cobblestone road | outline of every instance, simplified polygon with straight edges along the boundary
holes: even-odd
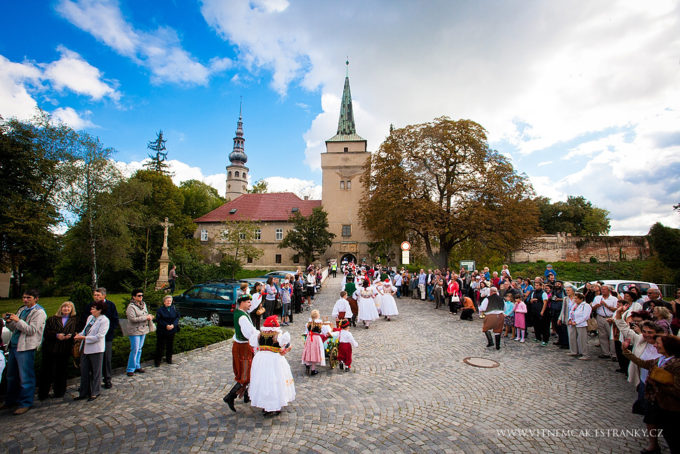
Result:
[[[637,452],[644,447],[644,438],[631,436],[521,436],[499,435],[498,429],[592,430],[597,429],[644,429],[640,417],[630,414],[634,391],[621,374],[614,373],[615,364],[604,360],[575,361],[553,346],[542,348],[533,343],[520,344],[509,340],[499,352],[486,349],[480,321],[465,322],[427,303],[404,298],[397,300],[401,314],[390,322],[380,320],[369,329],[352,329],[358,343],[352,373],[321,368],[319,376],[306,377],[301,362],[303,320],[300,316],[290,328],[294,349],[288,356],[296,382],[297,399],[276,418],[263,418],[259,410],[237,402],[237,413],[232,413],[221,399],[233,382],[231,367],[231,344],[227,342],[205,350],[176,356],[175,364],[147,368],[147,373],[130,378],[120,374],[114,378],[114,389],[104,391],[96,402],[50,400],[40,404],[23,416],[0,415],[2,427],[1,452],[275,452],[468,452],[472,453],[507,452],[549,453],[566,452]],[[328,316],[341,286],[339,278],[329,280],[314,304]],[[472,355],[500,361],[499,368],[484,369],[467,366],[462,360]],[[68,391],[76,393],[74,382]]]

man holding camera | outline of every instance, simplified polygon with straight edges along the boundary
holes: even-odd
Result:
[[[45,311],[38,303],[39,294],[37,290],[32,289],[24,292],[22,299],[24,304],[15,314],[7,313],[3,315],[7,326],[13,333],[9,345],[9,357],[7,367],[7,392],[5,402],[0,409],[6,409],[18,406],[14,412],[15,416],[26,413],[32,407],[35,392],[36,380],[34,364],[36,349],[40,346],[47,317]]]

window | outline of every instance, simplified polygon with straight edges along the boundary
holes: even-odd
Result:
[[[282,258],[281,254],[276,254],[275,258],[275,262],[278,264],[282,263]]]
[[[233,289],[228,287],[220,287],[216,289],[216,298],[220,300],[228,301],[232,301],[233,295]]]
[[[342,236],[345,237],[350,237],[351,235],[351,225],[342,225]]]
[[[283,229],[281,228],[277,228],[275,232],[276,237],[275,237],[277,241],[279,241],[283,239]]]
[[[216,288],[211,286],[205,286],[200,289],[198,296],[199,299],[215,299],[216,297]]]
[[[204,229],[202,229],[200,234],[200,238],[202,242],[204,242],[208,241],[208,231]]]
[[[232,178],[232,173],[230,170],[228,173],[228,178]]]
[[[300,261],[299,255],[297,254],[293,256],[293,263],[298,264]]]
[[[235,177],[239,177],[239,171],[235,171]]]
[[[346,189],[349,190],[351,189],[351,182],[349,179],[346,183]]]
[[[246,238],[246,234],[242,232],[240,233],[239,234],[239,239],[241,240],[245,240]]]
[[[348,147],[344,147],[344,152],[348,152]]]
[[[253,258],[249,256],[247,258],[247,262],[248,264],[252,264],[253,262]]]
[[[201,289],[201,287],[193,287],[185,293],[186,296],[190,298],[198,298],[198,294],[200,293]]]
[[[242,176],[245,180],[246,176],[246,172],[243,172]]]
[[[259,228],[255,230],[255,240],[261,240],[261,228],[260,230]]]
[[[340,189],[343,190],[345,189],[345,183],[342,179],[340,182]]]

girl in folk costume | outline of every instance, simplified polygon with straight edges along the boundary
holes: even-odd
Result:
[[[391,283],[390,279],[386,278],[383,284],[382,309],[382,314],[387,321],[391,321],[391,317],[398,315],[398,311],[397,307],[396,302],[393,295],[395,294],[397,289]]]
[[[306,326],[306,339],[302,356],[302,362],[306,367],[306,372],[310,375],[314,375],[319,374],[315,367],[318,365],[325,366],[325,355],[324,342],[329,337],[331,330],[329,326],[323,324],[318,310],[312,310],[310,318]]]
[[[261,408],[265,416],[279,415],[282,407],[293,401],[295,397],[294,381],[289,364],[284,355],[290,350],[290,336],[288,332],[282,333],[279,326],[278,317],[274,315],[269,317],[265,320],[259,336],[251,339],[251,345],[258,349],[252,363],[249,389],[251,402],[251,406]]]
[[[337,300],[333,308],[332,312],[332,316],[336,318],[338,327],[341,326],[341,322],[344,320],[348,320],[353,317],[353,313],[349,303],[347,299],[347,292],[343,290],[340,293],[340,299]]]
[[[526,305],[523,300],[523,296],[516,294],[515,297],[515,309],[514,314],[515,318],[514,323],[516,330],[516,334],[515,341],[525,342],[526,326],[526,317],[527,309]]]
[[[376,320],[379,316],[374,301],[374,291],[367,280],[365,280],[359,293],[358,305],[359,307],[358,320],[363,322],[366,329],[368,329],[371,321]]]
[[[352,348],[358,346],[358,345],[353,336],[349,331],[350,324],[347,320],[343,320],[341,326],[341,330],[339,334],[338,347],[338,360],[340,369],[349,372],[352,364]]]

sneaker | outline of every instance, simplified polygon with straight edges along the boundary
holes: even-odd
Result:
[[[521,343],[525,343],[525,339],[521,339],[520,342]]]
[[[521,338],[517,337],[512,340],[516,341],[519,341],[520,339]]]
[[[541,342],[540,346],[544,347],[548,345],[546,342]]]
[[[29,411],[30,407],[26,406],[24,407],[20,407],[16,409],[13,413],[15,415],[21,415]]]
[[[588,360],[591,358],[587,356],[582,356],[577,359],[582,360]]]
[[[535,344],[536,343],[540,342],[540,340],[536,338],[534,340]]]
[[[569,356],[575,357],[580,355],[577,353],[570,353],[572,352],[566,354]]]

